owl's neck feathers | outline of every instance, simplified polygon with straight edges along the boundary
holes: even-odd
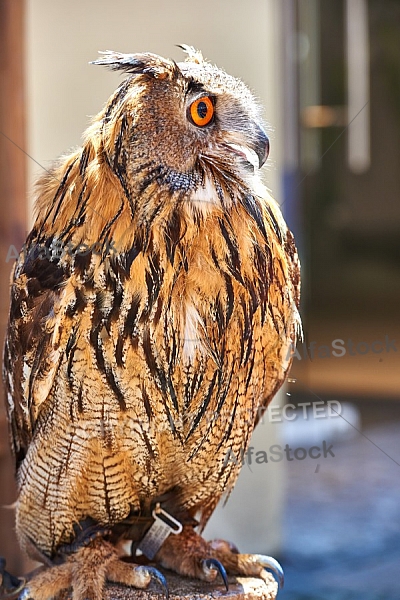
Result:
[[[234,214],[248,211],[254,220],[254,229],[262,229],[262,214],[267,204],[275,222],[274,228],[283,233],[286,229],[275,203],[261,185],[257,186],[264,199],[249,195],[233,200],[232,195],[219,188],[210,175],[201,180],[192,176],[192,181],[171,195],[171,187],[160,185],[157,180],[147,181],[140,200],[124,179],[124,173],[115,173],[101,149],[94,146],[92,139],[80,149],[67,157],[38,181],[37,190],[35,231],[47,237],[55,236],[90,245],[110,238],[121,251],[131,247],[138,230],[148,231],[174,220],[177,214],[189,225],[206,231],[209,226],[208,221],[229,218]],[[176,182],[179,175],[181,181],[186,178],[182,175],[171,171],[168,181]]]
[[[219,184],[221,180],[218,163],[204,164],[202,172],[190,174],[167,170],[142,160],[140,169],[129,163],[125,135],[131,125],[131,117],[125,113],[120,120],[107,123],[107,105],[87,131],[84,145],[73,153],[65,157],[40,179],[37,185],[36,220],[31,238],[39,241],[54,238],[74,247],[112,247],[114,251],[135,255],[163,246],[171,262],[178,245],[186,249],[186,254],[192,254],[194,247],[203,248],[205,253],[209,252],[210,238],[215,237],[212,246],[224,245],[221,224],[225,222],[225,237],[229,237],[234,245],[247,243],[263,245],[271,242],[272,237],[282,245],[287,229],[277,206],[255,176],[254,183],[259,187],[259,197],[251,194],[245,182],[235,178],[235,174],[228,172],[225,189]]]

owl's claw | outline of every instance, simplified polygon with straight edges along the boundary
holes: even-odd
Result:
[[[278,581],[280,589],[284,587],[284,573],[282,568],[278,561],[277,561],[272,557],[264,555],[255,554],[253,556],[254,562],[260,565],[265,569],[272,572],[276,577]]]
[[[18,580],[20,581],[20,585],[13,590],[12,591],[8,591],[4,593],[0,587],[0,600],[28,600],[28,596],[23,596],[25,590],[24,589],[26,584],[26,580]]]
[[[26,582],[25,579],[21,580],[7,572],[5,569],[6,562],[4,558],[0,556],[0,600],[12,600],[18,597],[18,596],[25,586]]]
[[[25,587],[21,593],[18,597],[18,600],[32,600],[30,594],[29,589]]]
[[[204,570],[217,570],[222,578],[227,591],[228,591],[229,587],[228,580],[225,568],[224,567],[220,561],[214,558],[203,559],[203,566]]]
[[[160,584],[163,589],[164,594],[167,600],[168,600],[169,596],[169,591],[166,579],[162,573],[157,569],[153,567],[149,566],[140,565],[135,568],[136,572],[142,572],[145,574],[150,575],[151,578],[156,580]]]

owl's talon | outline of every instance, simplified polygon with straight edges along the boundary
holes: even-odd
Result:
[[[20,600],[22,597],[26,583],[25,579],[21,580],[17,580],[19,581],[19,586],[14,589],[10,589],[10,587],[7,591],[3,592],[0,585],[0,600],[14,600],[17,598]],[[25,596],[25,600],[27,600],[28,596]]]
[[[153,567],[149,566],[140,565],[135,568],[136,572],[141,571],[146,574],[150,575],[151,578],[156,580],[162,586],[164,594],[167,599],[168,600],[169,596],[169,591],[166,579],[162,573],[157,569]]]
[[[20,585],[12,591],[8,591],[5,593],[3,593],[0,588],[0,600],[28,600],[28,596],[23,596],[25,584],[26,584],[25,580],[22,580]]]
[[[17,597],[19,593],[23,590],[26,584],[25,579],[20,579],[16,577],[9,573],[5,570],[6,562],[4,558],[0,556],[0,600],[5,600],[7,599],[12,600]]]
[[[254,561],[261,565],[265,569],[272,572],[276,577],[278,581],[280,589],[284,587],[284,573],[282,567],[277,560],[269,556],[257,554],[253,556]]]
[[[214,558],[203,559],[203,566],[204,570],[217,570],[223,580],[225,586],[227,591],[228,591],[229,587],[228,580],[225,568],[224,567],[220,561]]]
[[[18,600],[33,600],[33,599],[30,595],[29,589],[26,586],[18,597]]]

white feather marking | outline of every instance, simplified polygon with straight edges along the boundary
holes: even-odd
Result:
[[[203,351],[204,349],[201,337],[199,332],[203,327],[200,315],[193,305],[188,304],[186,307],[186,313],[184,334],[183,357],[185,362],[191,362],[195,355],[197,350]]]
[[[190,202],[191,206],[192,206],[205,214],[207,214],[214,209],[216,205],[220,205],[220,201],[214,185],[208,177],[205,181],[205,185],[197,188],[191,197]]]
[[[22,380],[21,382],[23,387],[24,393],[24,397],[28,399],[29,393],[29,383],[30,379],[31,367],[27,362],[26,359],[23,363]],[[26,414],[28,413],[27,408],[25,403],[22,403],[22,409]]]

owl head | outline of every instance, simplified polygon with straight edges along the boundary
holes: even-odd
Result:
[[[101,125],[102,147],[109,163],[117,172],[135,199],[150,187],[153,194],[158,190],[168,191],[169,196],[176,202],[190,197],[193,205],[202,208],[213,204],[234,202],[236,197],[253,188],[254,179],[258,177],[257,172],[267,159],[269,150],[269,141],[261,123],[260,111],[254,98],[244,83],[204,60],[201,53],[188,46],[180,46],[187,54],[186,60],[180,64],[150,53],[136,54],[123,54],[110,51],[105,52],[93,63],[129,74],[109,100],[96,122]]]

